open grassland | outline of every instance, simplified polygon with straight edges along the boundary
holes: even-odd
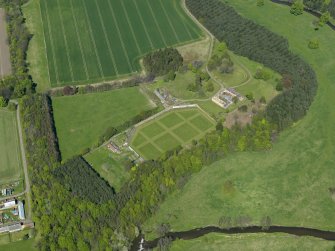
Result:
[[[58,97],[53,99],[54,116],[56,124],[57,132],[60,144],[60,149],[64,160],[74,155],[79,154],[83,150],[97,144],[99,137],[110,127],[116,127],[131,119],[143,111],[150,110],[154,106],[139,90],[139,88],[127,88],[106,92],[62,97]]]
[[[17,180],[21,178],[22,171],[22,167],[21,163],[19,143],[16,117],[16,113],[1,109],[0,110],[0,184],[6,183]]]
[[[86,155],[85,156],[86,161],[99,173],[101,177],[103,177],[116,191],[120,191],[119,190],[125,181],[128,177],[128,174],[125,169],[123,163],[126,161],[124,157],[117,155],[113,153],[105,146],[98,149]]]
[[[201,31],[182,10],[180,0],[104,0],[46,0],[42,1],[30,0],[34,2],[27,4],[24,9],[27,17],[31,19],[27,21],[34,34],[32,48],[28,55],[31,66],[38,79],[38,73],[43,71],[44,80],[49,82],[52,87],[60,86],[69,84],[98,82],[123,76],[140,71],[139,58],[152,50],[180,44],[199,39],[201,35]],[[38,47],[40,51],[47,51],[44,53],[36,54]],[[43,64],[47,60],[47,68]],[[47,69],[48,74],[44,73]]]
[[[172,243],[171,251],[181,251],[194,250],[201,251],[222,250],[231,251],[235,250],[252,251],[293,251],[332,251],[335,244],[334,242],[322,240],[310,237],[297,237],[284,234],[252,234],[230,235],[218,234],[211,234],[192,240],[179,240]]]
[[[248,214],[253,219],[251,224],[259,224],[261,217],[270,216],[274,225],[302,226],[323,229],[335,230],[335,201],[329,192],[329,188],[335,187],[335,132],[334,128],[335,120],[335,85],[334,81],[335,77],[335,49],[333,41],[335,41],[335,32],[328,27],[324,27],[318,31],[313,30],[312,24],[314,17],[305,13],[301,16],[294,16],[289,13],[289,8],[268,2],[261,8],[256,6],[255,1],[235,0],[228,0],[240,13],[275,32],[288,38],[291,49],[309,62],[317,73],[319,84],[318,93],[307,115],[292,127],[284,131],[277,139],[272,150],[267,152],[253,152],[234,154],[210,166],[195,174],[184,188],[170,196],[163,204],[155,216],[147,222],[147,229],[153,229],[155,225],[164,222],[169,222],[174,230],[179,230],[208,225],[217,225],[220,217],[224,215],[234,217]],[[316,37],[320,40],[320,49],[311,51],[307,46],[309,40]]]
[[[179,146],[183,146],[191,142],[192,140],[197,139],[213,128],[214,124],[213,120],[206,114],[199,109],[176,109],[163,114],[153,120],[138,127],[136,133],[134,136],[131,143],[132,147],[145,159],[156,159],[166,152]]]

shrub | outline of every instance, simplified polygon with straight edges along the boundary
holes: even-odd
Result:
[[[312,39],[314,40],[310,40],[308,43],[308,47],[311,49],[318,49],[319,47],[319,41],[316,39]]]
[[[304,14],[303,13],[304,9],[304,5],[300,0],[296,0],[292,5],[290,11],[290,13],[297,16],[298,15]]]

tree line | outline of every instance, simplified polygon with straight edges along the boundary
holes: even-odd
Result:
[[[10,51],[10,57],[12,69],[12,75],[6,77],[0,81],[0,95],[6,100],[13,98],[19,98],[25,95],[25,94],[34,92],[35,86],[30,77],[28,71],[26,60],[26,55],[28,47],[29,41],[31,37],[25,25],[25,22],[21,8],[22,4],[26,3],[29,0],[0,0],[0,7],[5,8],[6,16],[8,39]]]
[[[313,100],[317,90],[317,81],[315,72],[304,60],[290,51],[288,41],[284,38],[270,31],[264,27],[252,21],[241,16],[231,7],[219,0],[186,0],[187,7],[198,20],[220,41],[225,41],[229,49],[238,54],[260,63],[283,75],[289,76],[291,80],[292,85],[271,101],[267,107],[265,115],[270,122],[276,124],[280,130],[289,126],[294,122],[300,119],[305,115]]]

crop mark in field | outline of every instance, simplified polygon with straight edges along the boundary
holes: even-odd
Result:
[[[70,58],[69,51],[67,36],[66,37],[65,29],[63,21],[63,18],[59,2],[59,0],[57,0],[57,6],[58,12],[61,22],[60,22],[61,24],[62,32],[65,43],[65,48],[68,61],[72,82],[74,81],[74,77],[72,65]]]
[[[51,86],[51,81],[50,72],[49,65],[49,61],[47,53],[47,48],[44,29],[44,24],[42,16],[41,5],[40,7],[40,2],[38,2],[40,14],[40,18],[42,26],[43,39],[45,51],[45,55],[47,62],[47,67],[48,71],[47,69],[49,80],[49,86]]]
[[[161,37],[166,47],[167,45],[167,44],[163,34],[161,30],[155,15],[152,8],[151,3],[150,5],[149,1],[144,1],[146,2],[148,7],[149,7],[149,11],[150,11],[155,23],[156,27],[157,27]]]
[[[95,54],[98,62],[100,73],[102,79],[105,79],[100,58],[98,54],[98,52],[96,44],[93,33],[91,24],[88,13],[85,3],[81,0],[82,6],[83,6],[86,18],[88,27],[89,28],[91,41],[94,47]]]
[[[18,122],[15,117],[15,116],[12,117],[13,121],[14,129],[16,137],[15,136],[15,141],[17,146],[20,146],[18,139]],[[20,163],[20,157],[19,157],[20,155],[18,151],[18,147],[16,147],[16,153],[18,166]]]
[[[143,53],[139,46],[138,41],[136,36],[132,25],[130,21],[129,16],[124,5],[123,1],[120,1],[122,6],[123,10],[124,13],[129,26],[133,37],[137,47],[137,49],[140,55],[144,54]]]
[[[132,1],[136,8],[136,10],[141,21],[142,25],[142,26],[144,29],[149,42],[150,42],[151,48],[152,49],[154,49],[155,48],[149,35],[148,31],[144,22],[143,19],[142,15],[140,11],[136,2],[136,0],[132,0]]]
[[[118,23],[116,18],[115,15],[114,11],[111,5],[110,1],[108,1],[108,3],[110,10],[112,14],[112,17],[116,27],[120,42],[121,42],[121,45],[125,56],[129,67],[130,67],[130,68],[133,73],[133,69],[132,66],[130,62],[130,60],[125,47],[124,43]]]
[[[172,29],[176,39],[177,39],[178,43],[180,43],[180,39],[173,25],[169,16],[166,11],[165,7],[164,6],[160,0],[158,0],[162,9],[163,9],[163,12],[166,17],[171,28]]]
[[[69,0],[71,7],[71,11],[72,15],[71,15],[73,19],[76,32],[76,34],[79,44],[80,49],[83,62],[84,63],[84,67],[86,75],[86,80],[90,79],[89,78],[88,70],[87,65],[86,58],[85,60],[83,49],[82,43],[81,41],[79,32],[78,27],[77,20],[76,20],[74,11],[73,4],[72,0]]]
[[[45,10],[47,21],[47,29],[49,36],[51,44],[51,48],[53,56],[53,63],[56,76],[57,86],[59,83],[59,78],[57,62],[56,58],[54,42],[54,38],[53,38],[51,26],[50,19],[48,11],[47,1],[45,1],[46,11]]]
[[[108,37],[107,32],[103,18],[101,12],[99,5],[96,0],[94,0],[95,4],[97,8],[98,13],[100,21],[100,23],[101,23],[105,38],[108,48],[110,56],[111,56],[113,66],[116,72],[116,76],[118,77],[119,75],[115,60],[113,52],[111,47],[111,43]]]

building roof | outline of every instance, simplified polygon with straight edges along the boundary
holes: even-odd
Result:
[[[25,218],[24,206],[21,200],[20,202],[19,200],[18,204],[19,218],[22,220],[26,219]]]

